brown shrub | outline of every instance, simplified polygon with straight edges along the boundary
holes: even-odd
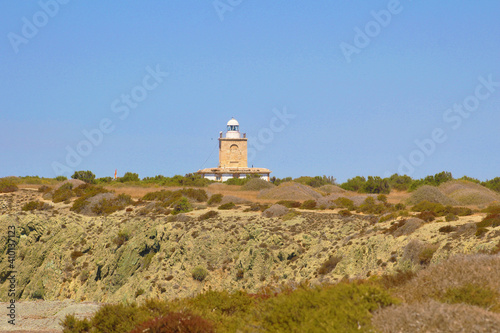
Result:
[[[441,332],[445,333],[466,332],[499,332],[500,322],[500,315],[474,306],[459,304],[444,304],[431,300],[422,303],[404,304],[397,306],[392,306],[381,309],[375,312],[372,322],[376,329],[383,333],[396,332],[416,333],[425,332]]]
[[[323,275],[325,275],[329,273],[334,270],[337,265],[342,259],[342,257],[340,256],[330,256],[329,259],[324,262],[318,270],[318,274]]]
[[[441,299],[450,288],[457,288],[469,284],[477,284],[492,290],[500,290],[500,280],[497,275],[500,270],[500,257],[496,256],[480,254],[474,255],[465,255],[455,256],[439,264],[431,265],[426,269],[418,272],[417,276],[410,282],[398,288],[396,294],[407,302],[416,302],[425,301],[429,299]]]
[[[202,333],[200,332],[208,333],[215,332],[213,323],[197,315],[187,312],[171,312],[164,316],[152,319],[141,324],[135,328],[129,333],[144,333],[142,332],[159,333],[165,332],[172,333]]]

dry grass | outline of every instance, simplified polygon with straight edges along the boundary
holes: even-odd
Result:
[[[445,304],[430,300],[421,303],[405,304],[384,308],[377,311],[374,315],[372,322],[375,328],[382,332],[404,332],[408,333],[433,332],[447,332],[451,333],[462,332],[500,332],[500,315],[474,306],[462,304]]]
[[[414,279],[410,282],[397,289],[396,294],[409,303],[426,301],[430,299],[441,299],[450,288],[457,288],[472,284],[476,284],[494,291],[500,292],[500,281],[499,277],[500,267],[500,256],[496,255],[477,254],[475,255],[463,255],[455,256],[441,263],[431,266],[424,270],[420,271]]]

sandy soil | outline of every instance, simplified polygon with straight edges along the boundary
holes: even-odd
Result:
[[[42,332],[49,333],[62,332],[62,328],[59,323],[69,314],[73,314],[79,319],[91,317],[101,306],[97,303],[89,303],[91,302],[78,303],[72,300],[67,300],[63,301],[42,301],[30,302],[22,301],[16,303],[16,313],[15,326],[8,323],[7,310],[8,303],[0,303],[0,316],[2,319],[0,322],[0,332]]]

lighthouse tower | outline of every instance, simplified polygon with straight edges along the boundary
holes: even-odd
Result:
[[[199,170],[197,173],[208,179],[215,181],[225,181],[232,178],[239,178],[251,175],[257,176],[269,182],[271,170],[264,168],[248,168],[248,154],[247,150],[248,146],[247,141],[246,134],[241,135],[238,121],[233,118],[227,123],[227,130],[225,136],[223,132],[220,132],[219,141],[219,164],[217,168],[210,168]]]
[[[239,122],[233,118],[227,123],[227,131],[225,137],[220,136],[219,141],[219,168],[225,169],[228,168],[247,168],[247,139],[245,133],[242,138],[239,128]]]

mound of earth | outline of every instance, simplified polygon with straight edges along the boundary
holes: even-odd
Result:
[[[479,184],[463,180],[453,180],[440,185],[439,190],[446,195],[461,205],[483,205],[485,206],[491,203],[500,201],[500,194],[489,189]]]
[[[435,203],[439,203],[445,205],[458,205],[458,203],[453,199],[449,197],[444,193],[437,187],[426,185],[420,187],[412,193],[409,199],[408,198],[408,203],[414,205],[419,203],[424,200]]]
[[[257,191],[265,189],[273,188],[276,186],[275,185],[265,180],[258,178],[257,178],[249,180],[245,185],[241,186],[241,190],[248,191]]]
[[[319,190],[323,192],[328,194],[337,193],[343,193],[347,191],[343,189],[338,186],[334,185],[324,185],[320,187],[319,186]]]
[[[310,200],[314,200],[318,199],[322,197],[319,193],[315,191],[312,187],[293,182],[286,182],[274,188],[266,190],[262,190],[257,197],[258,199],[284,200],[301,201]]]
[[[269,218],[274,217],[280,217],[286,215],[289,211],[289,209],[287,207],[277,204],[274,205],[264,211],[263,214],[264,216]]]
[[[62,186],[66,184],[71,184],[74,190],[75,187],[76,188],[81,185],[85,184],[85,182],[81,180],[77,179],[69,179],[62,182],[55,187],[56,190]]]
[[[224,195],[222,199],[221,204],[225,204],[231,202],[235,203],[236,204],[245,204],[249,203],[249,201],[245,199],[236,196],[228,195]]]

